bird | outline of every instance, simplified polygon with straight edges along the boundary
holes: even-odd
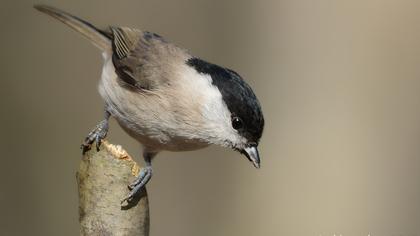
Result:
[[[59,9],[46,5],[34,5],[34,8],[62,22],[79,33],[101,50],[103,59],[103,65],[98,87],[99,93],[104,101],[104,117],[86,137],[81,146],[84,154],[95,144],[98,151],[109,130],[109,118],[114,118],[123,130],[142,145],[145,164],[134,181],[128,185],[130,192],[121,202],[130,201],[148,183],[152,176],[152,160],[160,151],[171,151],[175,152],[197,150],[212,145],[217,145],[237,151],[245,156],[256,168],[260,168],[260,159],[258,147],[264,128],[264,118],[260,103],[252,89],[240,75],[231,69],[208,62],[192,55],[189,51],[170,42],[158,34],[129,27],[117,26],[110,26],[105,29],[100,29],[88,22]]]

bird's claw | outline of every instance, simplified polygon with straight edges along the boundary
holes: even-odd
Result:
[[[148,183],[151,178],[152,174],[152,169],[149,165],[149,167],[145,167],[141,169],[139,174],[136,178],[128,187],[130,191],[130,192],[125,198],[121,200],[121,204],[122,204],[126,201],[128,202],[132,200],[135,196],[135,195],[139,193],[142,188]]]
[[[81,146],[81,147],[83,154],[87,151],[91,149],[91,146],[93,142],[96,142],[96,148],[98,152],[103,139],[106,137],[108,130],[108,120],[103,120],[88,134]]]

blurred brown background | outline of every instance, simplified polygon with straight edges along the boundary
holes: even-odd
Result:
[[[163,0],[112,1],[97,0],[83,1],[45,0],[41,2],[66,10],[99,26],[122,25],[154,31],[203,58],[236,69],[252,85],[262,104],[266,120],[266,129],[261,143],[262,167],[258,172],[246,159],[231,151],[215,147],[188,153],[161,153],[154,162],[155,175],[148,186],[151,208],[151,232],[152,236],[175,235],[311,235],[394,235],[409,236],[420,235],[420,2],[391,0],[345,1],[317,1]],[[39,1],[2,1],[0,12],[0,102],[1,108],[0,235],[78,235],[78,203],[75,176],[81,154],[78,148],[85,135],[102,117],[102,102],[96,90],[102,63],[101,54],[88,42],[62,24],[34,10],[31,6]],[[124,146],[141,161],[139,146],[112,121],[109,139]]]

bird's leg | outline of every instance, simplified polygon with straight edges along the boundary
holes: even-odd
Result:
[[[129,201],[148,183],[152,176],[152,168],[151,163],[152,159],[156,154],[156,152],[149,152],[145,151],[143,155],[145,162],[146,166],[141,169],[137,177],[136,178],[128,187],[131,191],[130,192],[121,202],[122,203],[125,201]]]
[[[106,136],[107,134],[109,125],[108,124],[109,118],[111,114],[105,109],[104,119],[100,122],[98,124],[87,136],[84,141],[81,147],[83,154],[87,151],[91,149],[91,146],[94,141],[96,141],[96,147],[98,151],[102,141]]]

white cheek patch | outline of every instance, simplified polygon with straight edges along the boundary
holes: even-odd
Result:
[[[224,146],[235,145],[241,143],[243,138],[231,127],[231,114],[222,98],[222,95],[217,87],[212,84],[212,79],[210,75],[200,73],[189,67],[187,73],[189,76],[188,83],[195,83],[191,86],[196,90],[190,92],[195,93],[199,92],[202,94],[201,107],[200,105],[201,112],[209,137],[214,138],[213,142]]]
[[[203,91],[205,92],[205,97],[202,111],[204,116],[209,120],[216,122],[223,122],[220,124],[224,124],[228,120],[230,120],[230,113],[227,108],[223,101],[222,96],[220,92],[217,87],[212,85],[212,78],[208,75],[201,75],[202,81],[206,82],[204,87],[207,88]]]

